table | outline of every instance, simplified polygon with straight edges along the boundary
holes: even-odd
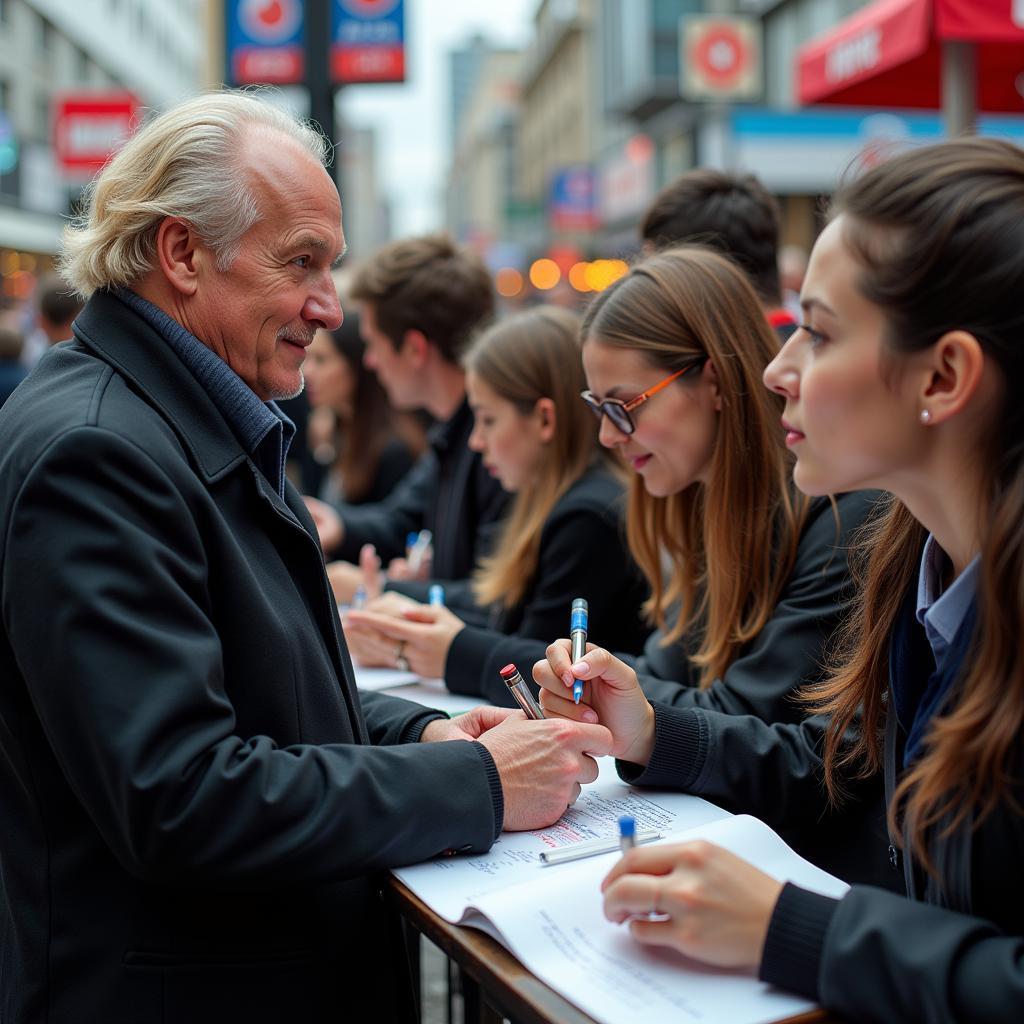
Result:
[[[497,1024],[505,1016],[517,1024],[597,1024],[594,1019],[577,1008],[533,975],[503,947],[487,935],[475,929],[451,924],[438,915],[396,878],[390,877],[385,890],[385,899],[414,929],[432,941],[462,970],[466,997],[466,1024]],[[838,1019],[820,1010],[790,1018],[784,1024],[838,1024]]]

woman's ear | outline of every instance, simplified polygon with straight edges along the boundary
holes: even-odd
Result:
[[[701,370],[701,379],[710,386],[713,399],[713,407],[716,412],[721,412],[722,406],[722,401],[720,383],[719,377],[714,362],[709,358]]]
[[[985,362],[984,352],[978,339],[968,331],[956,330],[945,334],[928,350],[918,402],[922,421],[928,424],[939,424],[956,416],[976,397],[982,384]]]
[[[534,413],[538,420],[539,428],[539,439],[546,444],[554,438],[557,426],[557,410],[553,400],[542,396],[535,404]]]

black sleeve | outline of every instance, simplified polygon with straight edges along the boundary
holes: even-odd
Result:
[[[911,1024],[920,1021],[1016,1024],[1024,1012],[1024,938],[1003,934],[990,922],[870,887],[855,886],[838,902],[790,885],[785,886],[771,920],[760,971],[762,980],[806,994],[847,1019]]]
[[[798,724],[778,723],[771,725],[753,716],[732,716],[697,708],[677,708],[654,702],[656,733],[654,752],[646,768],[619,761],[619,775],[630,784],[680,790],[698,795],[727,808],[756,815],[777,829],[815,822],[830,810],[823,783],[821,753],[827,721],[823,716],[813,716]]]
[[[643,674],[644,665],[637,668],[642,687],[650,699],[681,707],[694,706],[736,715],[754,715],[766,721],[799,721],[803,712],[792,696],[799,687],[821,679],[827,644],[839,624],[851,597],[849,562],[851,536],[869,517],[878,499],[878,492],[853,492],[837,498],[838,524],[828,501],[821,501],[803,532],[793,571],[769,620],[744,652],[706,690],[689,684],[690,664],[680,667],[687,675],[678,682]],[[668,652],[681,652],[677,644]]]
[[[617,520],[597,512],[576,507],[546,525],[533,586],[525,602],[519,623],[513,635],[469,625],[454,638],[445,666],[445,681],[452,692],[476,694],[505,706],[513,705],[497,670],[513,661],[532,687],[531,665],[542,657],[550,641],[568,635],[572,599],[585,596],[589,604],[590,640],[616,648],[620,639],[638,633],[642,590],[631,561],[622,544]]]
[[[81,428],[63,435],[29,471],[11,509],[8,546],[0,583],[5,626],[47,740],[84,809],[124,868],[145,879],[233,885],[333,880],[428,858],[450,848],[488,849],[498,830],[491,774],[479,744],[454,742],[378,747],[348,743],[279,747],[269,735],[239,735],[226,680],[221,644],[207,589],[210,572],[201,526],[181,486],[136,445],[99,428]],[[374,728],[409,728],[411,716],[385,709],[393,724]]]
[[[385,501],[360,505],[341,504],[335,508],[344,522],[344,535],[341,543],[335,551],[327,553],[329,557],[357,563],[360,548],[367,543],[373,543],[383,563],[405,555],[407,535],[422,528],[426,517],[426,510],[438,486],[438,465],[435,452],[429,448],[416,462]]]
[[[395,437],[388,442],[380,453],[376,472],[369,491],[360,504],[376,503],[386,500],[392,493],[403,478],[410,472],[416,461],[409,449],[399,438]]]

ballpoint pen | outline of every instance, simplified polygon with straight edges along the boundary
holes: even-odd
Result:
[[[545,717],[542,710],[536,701],[520,673],[514,664],[509,664],[500,670],[500,676],[508,687],[513,697],[529,719],[539,720]]]
[[[570,626],[571,656],[574,664],[582,658],[586,652],[588,621],[588,602],[582,598],[577,598],[572,601]],[[574,703],[578,704],[582,696],[583,690],[583,680],[574,679],[573,686],[573,697]]]
[[[428,604],[434,606],[443,606],[445,603],[445,591],[443,586],[439,584],[431,584],[428,590]]]
[[[601,839],[591,840],[541,852],[538,856],[543,866],[563,863],[601,854],[615,852],[621,846],[621,838],[609,837]],[[662,833],[654,829],[643,829],[634,832],[634,842],[647,843],[662,838]]]

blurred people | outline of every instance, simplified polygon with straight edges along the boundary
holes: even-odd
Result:
[[[586,655],[589,708],[580,713],[555,675],[544,674],[554,702],[547,710],[604,722],[614,731],[622,776],[635,784],[672,785],[779,824],[802,821],[815,828],[826,814],[851,816],[884,785],[890,833],[878,842],[889,854],[902,895],[858,884],[837,900],[771,878],[728,851],[708,843],[630,852],[604,882],[605,914],[616,922],[657,906],[665,919],[629,926],[635,937],[706,962],[757,973],[764,982],[814,998],[845,1021],[1017,1023],[1024,1007],[1024,785],[1024,589],[1024,407],[1018,402],[1024,355],[1024,150],[1000,139],[963,138],[896,154],[838,192],[830,221],[814,246],[802,295],[805,323],[766,369],[765,383],[786,402],[782,427],[795,456],[794,481],[815,496],[869,486],[890,492],[884,515],[864,539],[862,586],[825,678],[805,695],[818,714],[797,726],[647,704],[634,681],[597,649]]]
[[[37,283],[35,293],[35,305],[36,309],[35,328],[28,336],[22,358],[23,362],[30,368],[34,366],[50,346],[72,338],[72,323],[83,307],[82,299],[55,273],[42,276]]]
[[[385,563],[405,556],[408,534],[429,529],[433,538],[432,574],[447,581],[467,579],[481,553],[486,552],[494,529],[505,510],[508,497],[467,444],[474,420],[465,395],[465,373],[459,361],[476,331],[493,315],[494,293],[488,269],[470,249],[455,245],[448,236],[439,234],[401,240],[382,248],[355,272],[350,289],[351,299],[360,304],[360,330],[366,345],[363,361],[377,375],[393,408],[403,411],[425,410],[438,422],[429,434],[429,448],[386,501],[359,506],[344,504],[338,507],[307,497],[326,556],[340,559],[328,568],[337,601],[349,604],[363,575],[354,563],[367,543]],[[402,587],[411,596],[426,599],[426,584],[413,579]],[[391,578],[405,577],[404,565],[391,563]]]
[[[51,348],[0,417],[0,563],[3,567],[0,648],[0,775],[3,965],[0,996],[5,1018],[29,1024],[86,1020],[151,1024],[407,1019],[413,1010],[396,925],[378,892],[381,871],[452,850],[487,850],[501,830],[550,825],[598,772],[591,754],[608,753],[607,729],[528,721],[503,709],[481,708],[455,721],[416,704],[356,690],[313,523],[283,471],[291,430],[274,401],[300,391],[305,352],[317,330],[336,328],[342,317],[330,269],[345,249],[338,192],[323,166],[329,144],[301,121],[247,93],[219,93],[196,97],[146,122],[105,167],[92,186],[85,221],[64,237],[63,272],[88,303],[75,322],[75,341]]]
[[[426,447],[425,432],[414,416],[393,412],[375,374],[363,364],[365,346],[360,335],[358,313],[347,313],[341,326],[332,331],[318,330],[309,348],[304,366],[305,387],[312,409],[309,441],[315,458],[327,469],[318,497],[332,504],[348,503],[354,505],[385,500]]]
[[[799,317],[785,307],[780,287],[778,261],[779,209],[777,201],[753,174],[735,175],[708,168],[699,168],[686,173],[663,189],[653,201],[644,215],[640,230],[644,251],[648,253],[683,243],[707,245],[729,257],[743,269],[754,287],[769,323],[781,339],[785,340],[795,329]]]
[[[801,245],[789,244],[781,247],[779,251],[779,275],[783,304],[793,315],[799,321],[801,315],[800,296],[808,262],[808,253]]]
[[[0,408],[4,404],[16,388],[27,375],[28,371],[22,362],[22,356],[24,340],[20,332],[12,327],[0,325]]]
[[[590,631],[621,650],[638,652],[647,633],[639,609],[647,592],[641,575],[625,548],[623,530],[623,489],[620,476],[596,442],[596,423],[578,396],[585,383],[580,361],[578,316],[555,306],[541,306],[507,318],[483,333],[464,358],[468,396],[475,420],[468,447],[480,454],[484,466],[515,497],[490,554],[482,558],[469,587],[448,587],[447,607],[386,604],[393,611],[352,611],[346,619],[346,632],[356,658],[364,664],[393,666],[398,658],[423,677],[443,677],[452,691],[484,695],[496,703],[515,707],[504,683],[486,667],[498,658],[502,664],[536,656],[533,645],[523,639],[545,640],[565,630],[574,597],[588,599]]]
[[[617,659],[622,674],[636,680],[649,700],[783,722],[797,722],[805,715],[795,696],[801,686],[821,680],[828,641],[848,610],[851,587],[848,552],[852,535],[868,518],[879,495],[861,491],[812,501],[796,491],[790,478],[791,460],[778,425],[783,403],[758,383],[779,347],[744,276],[731,261],[706,248],[680,247],[650,256],[595,299],[584,320],[583,364],[590,389],[585,398],[601,417],[600,442],[618,451],[634,472],[627,519],[629,543],[651,586],[648,609],[657,627],[634,670]],[[865,865],[857,860],[879,821],[858,822],[856,829],[843,817],[791,838],[805,855],[826,859],[831,870],[874,879],[892,874],[884,857]],[[559,679],[569,678],[569,658],[566,640],[548,649],[548,658]]]

